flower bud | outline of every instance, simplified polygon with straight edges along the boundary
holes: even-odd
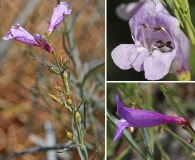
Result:
[[[68,77],[68,75],[65,71],[63,75],[64,79],[67,79]]]
[[[81,117],[79,112],[76,112],[76,119],[79,124],[81,121]]]
[[[68,59],[64,61],[63,66],[67,67],[70,63],[70,60]]]
[[[53,101],[59,104],[63,105],[63,102],[58,98],[53,95],[49,94],[49,95],[52,99]]]
[[[71,132],[66,131],[67,137],[68,139],[72,140],[73,138],[73,136]]]
[[[72,104],[72,100],[71,99],[67,99],[67,104],[70,105]]]
[[[59,75],[61,73],[58,73],[56,69],[52,66],[51,67],[50,65],[49,70],[51,73]]]
[[[60,92],[64,93],[64,92],[60,86],[54,86],[56,87],[54,88]]]
[[[184,71],[186,70],[179,72],[176,73],[176,75],[178,80],[181,81],[190,81],[191,79],[191,75],[189,71]]]

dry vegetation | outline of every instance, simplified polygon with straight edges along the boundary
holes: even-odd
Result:
[[[56,133],[57,143],[62,144],[68,141],[65,134],[65,130],[70,122],[70,114],[68,110],[53,102],[50,103],[50,106],[41,106],[32,101],[34,97],[31,94],[37,90],[32,88],[36,85],[39,70],[43,70],[43,76],[41,81],[41,85],[49,87],[48,89],[53,94],[57,94],[54,88],[58,79],[49,72],[48,69],[28,55],[27,51],[29,48],[39,57],[44,57],[45,60],[52,62],[53,60],[49,54],[39,48],[33,47],[29,47],[18,42],[14,41],[9,47],[9,48],[0,61],[0,133],[0,156],[14,152],[18,152],[36,146],[30,139],[31,135],[35,134],[43,138],[45,137],[44,123],[47,119],[53,124]],[[74,30],[75,43],[79,51],[82,63],[97,59],[104,61],[104,15],[103,11],[104,2],[91,1],[81,13],[75,25]],[[23,27],[31,33],[34,34],[36,33],[45,34],[47,29],[49,20],[53,10],[57,3],[56,0],[42,0],[31,14],[27,17],[20,17],[25,5],[26,0],[19,0],[15,1],[7,0],[0,0],[0,24],[1,28],[0,33],[0,37],[5,36],[17,17],[26,19]],[[58,54],[64,53],[61,36],[59,32],[55,31],[53,34],[51,43]],[[15,158],[19,160],[26,159],[30,160],[45,159],[45,152],[40,152],[42,153],[30,154]],[[94,139],[90,125],[88,123],[86,137],[87,141],[94,145]],[[83,0],[77,0],[72,2],[73,15],[78,10],[85,1]],[[101,111],[97,109],[94,114],[102,125],[104,125],[104,115]],[[96,159],[101,159],[104,155],[104,144],[102,143],[99,147],[101,148]],[[74,159],[80,159],[76,150],[72,150],[67,152],[72,155]],[[104,133],[98,132],[99,139],[104,139]],[[42,97],[37,97],[39,104],[42,104]],[[95,153],[94,151],[89,151],[91,158]],[[41,91],[43,96],[47,96],[47,92]],[[54,111],[58,115],[57,118],[53,116]],[[75,100],[74,104],[78,105],[80,103]],[[61,24],[58,29],[63,28]],[[71,69],[75,66],[71,65]],[[71,92],[75,92],[73,88]],[[104,94],[103,92],[98,94]]]

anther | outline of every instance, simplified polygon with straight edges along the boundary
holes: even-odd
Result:
[[[170,34],[164,27],[160,26],[157,26],[153,28],[153,32],[160,31],[160,30],[164,31],[170,40],[170,42],[174,45],[172,37]],[[175,46],[171,47],[173,46],[168,45],[167,47],[171,48],[175,48]]]
[[[174,48],[170,45],[172,45],[171,41],[167,41],[169,42],[166,42],[165,46],[170,48],[172,49]]]
[[[166,44],[167,45],[171,45],[172,44],[171,41],[167,41]]]
[[[142,26],[147,32],[148,30],[148,26],[146,24],[142,24]]]
[[[153,28],[153,32],[157,31],[162,30],[162,27],[160,26],[155,26],[157,27]]]
[[[160,48],[161,48],[165,46],[165,43],[161,40],[155,42],[160,44],[161,45],[157,47]]]
[[[159,41],[156,41],[156,43],[161,43],[159,44],[165,43],[161,40],[157,40]]]
[[[144,31],[147,31],[148,28],[147,25],[143,24],[142,23],[141,34],[143,45],[144,47],[148,49],[148,44],[147,44],[145,35]]]

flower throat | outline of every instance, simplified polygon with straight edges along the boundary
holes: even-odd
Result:
[[[157,26],[153,28],[151,33],[151,37],[157,32],[159,32],[159,37],[160,37],[160,34],[162,34],[166,35],[166,38],[154,38],[150,39],[147,38],[148,26],[146,24],[142,24],[141,33],[142,42],[144,47],[148,49],[150,54],[151,54],[156,50],[160,52],[166,53],[167,52],[171,52],[175,47],[171,36],[167,30],[163,27],[161,26]]]

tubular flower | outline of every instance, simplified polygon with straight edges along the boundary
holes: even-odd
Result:
[[[121,103],[119,99],[119,97],[116,93],[115,97],[115,101],[117,105],[117,113],[121,116],[122,120],[121,118],[117,123],[116,130],[113,141],[115,141],[119,138],[120,138],[122,134],[124,129],[127,127],[138,127],[143,128],[152,127],[163,124],[168,124],[166,123],[173,124],[188,125],[188,120],[182,117],[170,116],[165,115],[155,112],[147,110],[143,110],[135,109],[128,108]]]
[[[68,4],[65,2],[60,2],[60,4],[56,5],[58,6],[54,8],[53,13],[53,14],[50,20],[50,24],[47,31],[49,35],[50,35],[55,27],[61,23],[65,15],[67,15],[71,13],[72,11],[72,9],[68,9]]]
[[[118,46],[112,51],[111,55],[114,62],[118,67],[124,70],[129,69],[133,67],[137,72],[145,71],[145,78],[149,80],[158,80],[162,78],[169,73],[175,73],[182,70],[188,70],[188,66],[187,62],[189,50],[189,40],[187,47],[184,57],[180,42],[183,40],[180,37],[187,39],[185,35],[180,31],[179,22],[176,18],[171,16],[162,5],[159,1],[155,0],[155,2],[153,1],[146,2],[142,5],[136,4],[135,7],[139,7],[138,11],[132,16],[129,22],[130,27],[133,40],[136,44],[122,44]],[[127,20],[127,15],[124,14],[124,20]],[[122,17],[122,13],[118,11],[116,12]],[[133,14],[130,11],[129,14]]]
[[[46,50],[46,51],[50,53],[54,50],[53,49],[46,41],[41,35],[37,34],[34,35],[36,36],[33,36],[22,27],[21,27],[19,23],[18,22],[16,26],[12,26],[10,30],[5,37],[3,37],[4,40],[8,40],[13,38],[14,39],[24,44],[35,46],[39,47]]]

